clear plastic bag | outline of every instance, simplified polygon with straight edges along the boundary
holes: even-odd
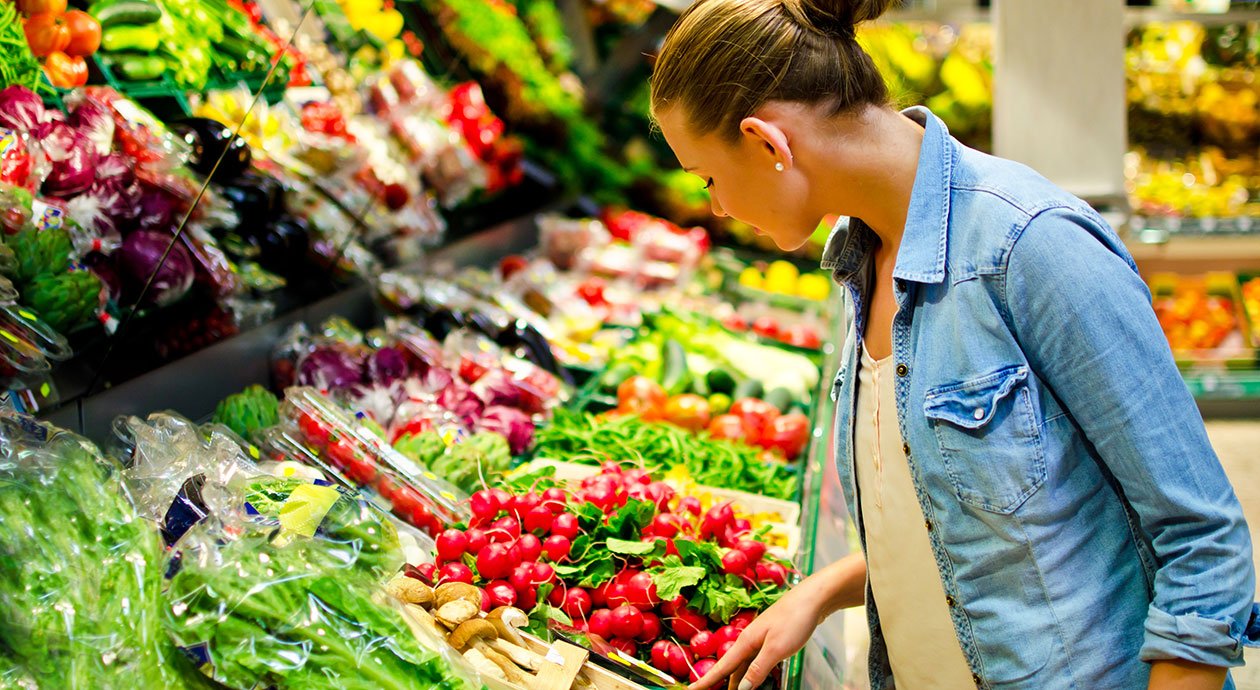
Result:
[[[209,686],[188,665],[162,629],[164,553],[157,531],[130,507],[113,467],[89,441],[23,415],[0,414],[0,576],[0,645],[18,661],[18,666],[42,688],[74,690],[137,688],[204,688]]]

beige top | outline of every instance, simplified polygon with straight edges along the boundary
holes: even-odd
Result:
[[[896,687],[900,690],[973,690],[975,686],[953,627],[940,576],[927,534],[923,513],[916,497],[900,433],[895,396],[894,357],[874,361],[863,346],[858,379],[854,458],[866,544],[866,558],[870,588],[876,601]]]

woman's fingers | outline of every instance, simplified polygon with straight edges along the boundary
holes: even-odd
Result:
[[[739,637],[736,642],[718,662],[703,678],[689,686],[688,690],[707,690],[715,686],[722,680],[730,676],[735,679],[734,671],[746,667],[757,651],[748,635]]]
[[[761,651],[748,667],[735,690],[751,690],[760,686],[782,659],[766,647],[762,647]],[[732,683],[736,678],[732,676]]]
[[[747,660],[740,664],[738,668],[730,675],[728,683],[728,690],[742,690],[743,686],[740,681],[745,675],[752,660]]]

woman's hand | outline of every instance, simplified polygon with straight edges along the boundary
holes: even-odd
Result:
[[[1175,659],[1153,661],[1151,665],[1151,672],[1148,690],[1220,690],[1223,686],[1227,672],[1226,668]]]
[[[760,615],[744,630],[734,645],[702,679],[690,686],[690,690],[703,690],[714,687],[723,679],[729,677],[729,690],[749,690],[759,686],[779,663],[802,649],[820,623],[838,609],[862,604],[865,588],[865,564],[861,553],[855,553],[806,578]]]

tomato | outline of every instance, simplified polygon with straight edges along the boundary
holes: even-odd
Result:
[[[499,264],[499,271],[503,280],[507,280],[514,274],[528,267],[528,261],[524,258],[518,255],[513,254],[504,257]]]
[[[17,4],[19,11],[28,16],[49,13],[47,14],[59,15],[65,13],[67,9],[67,0],[18,0]]]
[[[760,445],[768,449],[780,451],[789,461],[799,456],[808,443],[810,436],[809,419],[802,413],[792,413],[775,418],[766,429],[760,440]]]
[[[96,52],[101,42],[101,28],[97,20],[85,12],[78,10],[71,10],[64,15],[70,34],[70,41],[64,52],[71,56],[86,57]]]
[[[70,41],[70,31],[62,16],[50,13],[34,14],[24,22],[24,32],[32,53],[37,57],[47,57],[55,53],[65,50]]]
[[[335,467],[339,469],[344,469],[360,459],[358,451],[353,443],[345,437],[339,437],[331,442],[326,449],[326,455],[329,462]]]
[[[664,409],[664,420],[683,428],[696,432],[706,428],[710,421],[710,406],[707,400],[702,396],[690,394],[683,394],[670,399]]]
[[[585,280],[576,287],[576,295],[588,303],[591,307],[606,305],[608,304],[605,298],[605,293],[606,285],[603,279],[598,277],[593,276]]]
[[[815,328],[808,324],[796,324],[789,327],[780,334],[780,339],[787,344],[802,348],[817,349],[821,347],[821,339]]]
[[[733,313],[722,319],[721,324],[729,330],[739,332],[746,331],[749,326],[748,321],[741,315],[737,313]]]
[[[769,338],[776,338],[779,332],[779,326],[777,320],[770,316],[764,316],[756,318],[752,324],[752,330],[757,334]]]
[[[298,420],[298,425],[307,442],[320,446],[324,446],[328,441],[330,431],[326,426],[309,413],[303,413]]]
[[[617,394],[620,409],[639,414],[646,419],[659,416],[667,401],[667,395],[660,384],[644,376],[635,376],[626,380],[618,387]]]
[[[759,445],[764,434],[770,428],[771,424],[780,414],[777,408],[767,402],[754,398],[744,398],[732,404],[730,413],[739,417],[742,421],[747,443]]]
[[[712,419],[708,427],[708,432],[713,438],[718,439],[734,440],[736,441],[744,439],[746,435],[744,428],[743,421],[740,417],[734,414],[722,414]]]

